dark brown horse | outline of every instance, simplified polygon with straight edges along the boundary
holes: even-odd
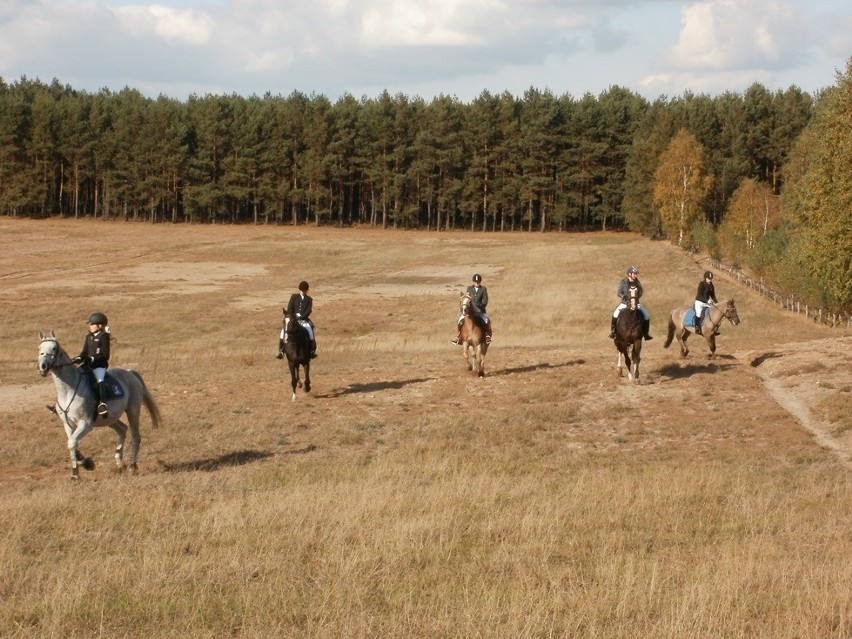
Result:
[[[461,313],[464,317],[460,332],[460,343],[463,347],[463,355],[468,365],[469,370],[476,372],[479,377],[484,377],[484,359],[489,345],[486,340],[486,332],[484,324],[473,309],[471,295],[463,291],[460,295],[460,307]]]
[[[740,322],[734,300],[730,299],[724,304],[713,304],[708,310],[702,329],[702,334],[707,342],[710,351],[708,357],[712,359],[715,355],[716,347],[715,338],[722,320],[727,319],[734,325],[738,325]],[[694,311],[692,306],[683,306],[673,310],[669,319],[668,332],[664,347],[668,348],[676,336],[680,346],[682,357],[686,357],[689,352],[686,342],[690,334],[695,331],[691,321],[687,323],[684,318],[688,315],[692,317],[690,311]]]
[[[292,396],[292,401],[296,401],[296,388],[303,386],[300,376],[300,366],[304,371],[304,392],[310,392],[311,388],[310,372],[311,350],[311,342],[309,333],[299,322],[295,316],[291,316],[286,324],[286,333],[287,337],[284,350],[291,376]]]
[[[620,378],[623,375],[623,365],[626,366],[629,380],[638,382],[639,376],[639,367],[644,331],[643,321],[644,317],[638,307],[637,290],[634,286],[629,291],[629,296],[626,308],[622,309],[618,317],[616,325],[616,335],[614,342],[619,354],[617,363]]]

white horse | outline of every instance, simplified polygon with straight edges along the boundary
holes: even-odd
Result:
[[[98,395],[92,389],[84,371],[74,366],[69,356],[60,345],[52,330],[48,335],[41,332],[37,367],[42,378],[50,373],[53,377],[57,393],[57,401],[54,410],[59,417],[67,435],[72,467],[72,479],[79,479],[79,464],[89,471],[95,467],[93,461],[83,456],[78,449],[80,441],[93,427],[108,426],[116,432],[115,463],[119,471],[123,469],[123,450],[128,428],[131,434],[131,446],[130,469],[133,474],[137,473],[137,458],[141,439],[139,425],[142,403],[146,407],[155,428],[163,421],[158,406],[139,373],[131,369],[109,368],[108,373],[121,387],[123,396],[107,400],[108,413],[105,417],[97,414]],[[120,418],[123,414],[127,415],[127,425]]]

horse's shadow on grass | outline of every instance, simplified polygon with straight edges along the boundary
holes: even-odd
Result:
[[[327,393],[314,395],[318,398],[335,398],[351,394],[369,393],[393,389],[399,389],[412,384],[434,381],[435,377],[429,377],[395,381],[382,381],[378,382],[350,384],[349,386],[332,390]]]
[[[213,458],[209,458],[171,464],[160,461],[159,464],[165,472],[173,473],[199,471],[212,472],[220,469],[224,467],[235,467],[245,465],[274,455],[274,453],[262,451],[250,450],[243,450],[222,455]]]
[[[496,370],[487,375],[491,377],[519,373],[526,373],[546,369],[554,369],[572,366],[581,365],[585,363],[585,359],[579,359],[557,364],[551,364],[547,362],[525,366],[517,367],[513,367]]]
[[[682,366],[676,363],[666,365],[659,369],[658,374],[663,378],[669,380],[688,378],[697,375],[711,375],[734,368],[734,364],[717,364],[713,363],[705,364],[689,364]],[[725,358],[734,359],[731,355]]]

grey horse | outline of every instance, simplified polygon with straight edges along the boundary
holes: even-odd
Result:
[[[153,397],[139,373],[131,369],[109,368],[108,373],[121,387],[123,396],[107,400],[108,414],[102,417],[95,412],[99,397],[91,388],[84,371],[74,366],[70,358],[60,345],[52,330],[49,334],[39,332],[40,339],[37,368],[41,376],[52,375],[57,393],[56,405],[52,410],[58,415],[67,434],[72,470],[72,479],[79,479],[79,465],[88,470],[95,468],[92,460],[83,456],[79,450],[80,441],[94,427],[108,426],[116,432],[115,462],[118,470],[124,469],[123,451],[128,429],[131,435],[130,472],[136,474],[139,447],[141,439],[139,427],[141,407],[144,403],[154,427],[158,427],[162,421],[161,413]],[[125,413],[127,417],[127,424],[120,419]]]

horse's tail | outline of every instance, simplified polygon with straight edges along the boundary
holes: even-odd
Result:
[[[670,315],[668,325],[668,332],[666,341],[664,343],[664,348],[668,348],[671,344],[675,335],[676,327],[673,319]]]
[[[143,393],[142,400],[151,418],[153,427],[156,428],[160,426],[162,422],[162,416],[159,407],[144,381],[141,375],[138,371],[132,370],[130,372],[137,377],[141,384]]]

